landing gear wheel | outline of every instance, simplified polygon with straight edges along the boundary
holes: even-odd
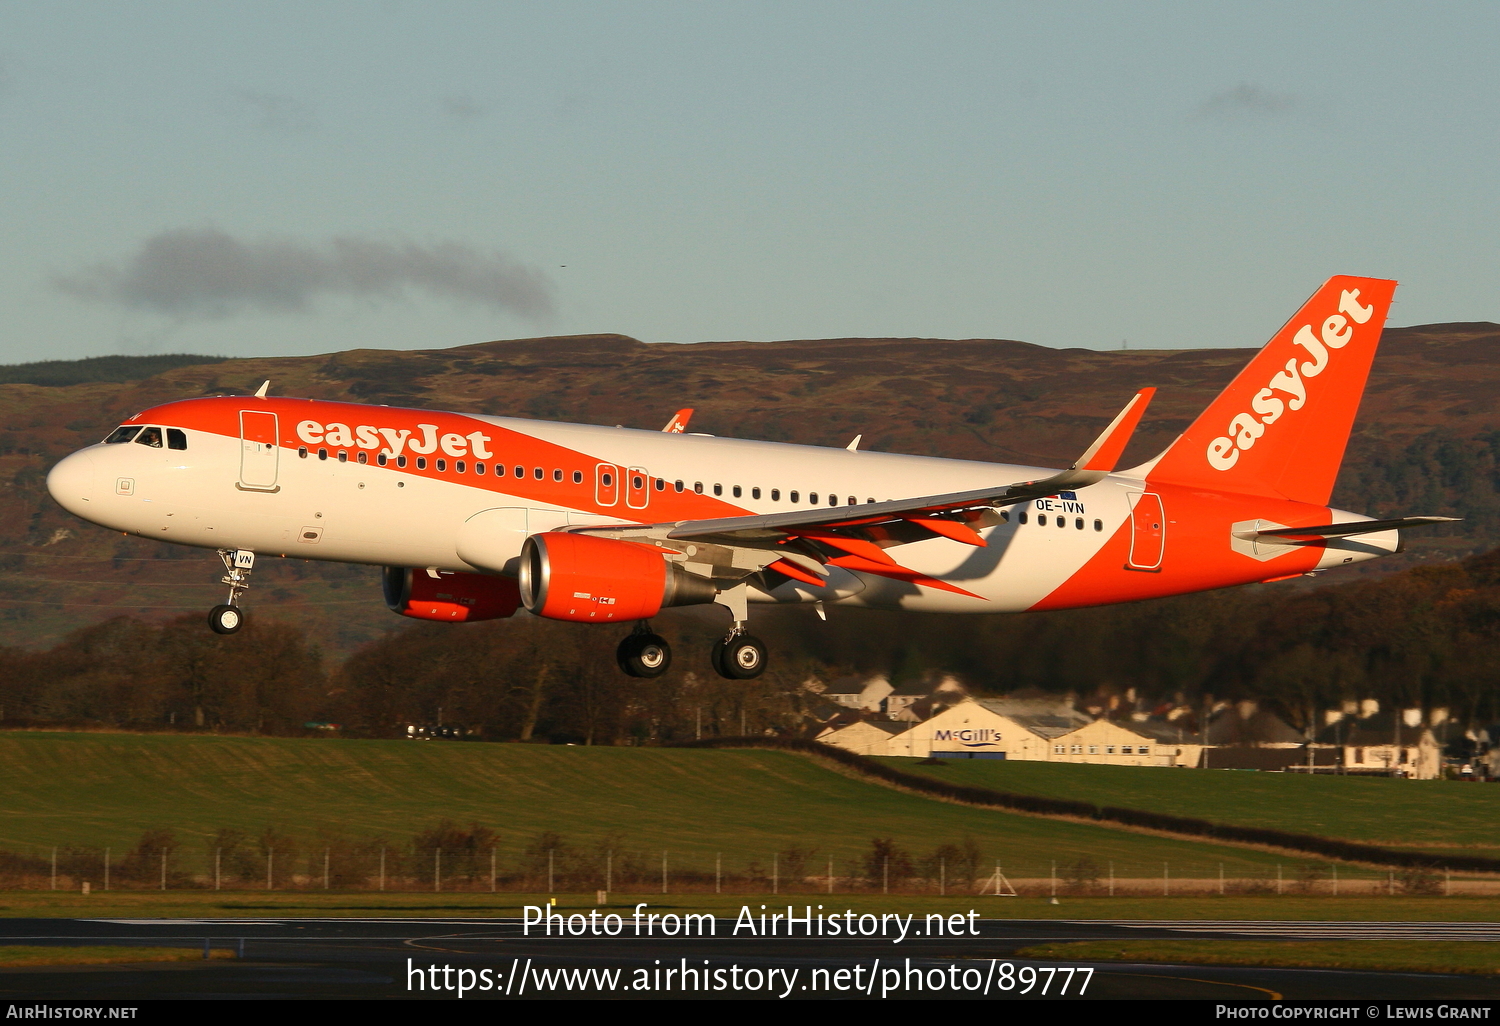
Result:
[[[671,650],[669,644],[657,634],[632,634],[623,640],[617,650],[617,662],[623,672],[631,676],[641,678],[654,678],[666,672],[671,663]]]
[[[209,614],[208,621],[211,628],[214,632],[223,635],[233,634],[240,630],[244,622],[244,614],[237,606],[222,604],[214,607]]]
[[[746,680],[760,676],[766,667],[767,655],[764,644],[758,639],[745,633],[716,643],[711,656],[714,669],[722,676],[729,679]]]

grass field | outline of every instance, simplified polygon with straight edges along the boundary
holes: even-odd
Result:
[[[0,849],[44,855],[52,845],[128,850],[146,828],[170,828],[200,874],[208,839],[220,828],[238,828],[253,836],[272,825],[308,850],[320,849],[330,836],[381,837],[398,846],[440,818],[482,823],[498,831],[500,858],[514,858],[539,832],[551,830],[580,848],[612,836],[616,850],[671,854],[673,872],[713,870],[714,855],[722,851],[726,868],[795,848],[816,850],[808,872],[820,872],[829,854],[841,861],[835,872],[846,873],[880,836],[919,856],[972,836],[987,868],[1002,860],[1009,876],[1047,876],[1050,864],[1082,859],[1114,863],[1117,875],[1160,879],[1166,862],[1176,877],[1212,877],[1221,863],[1228,875],[1266,879],[1286,856],[960,806],[906,794],[834,772],[800,756],[773,751],[664,749],[46,732],[0,732]],[[1135,771],[1141,777],[1201,780],[1188,773]]]
[[[1240,825],[1264,827],[1405,848],[1429,850],[1469,848],[1476,854],[1491,854],[1500,849],[1500,786],[1452,781],[1416,781],[1390,778],[1137,768],[994,760],[953,760],[942,766],[922,765],[915,759],[883,759],[907,772],[919,773],[952,783],[1032,795],[1090,801],[1098,805],[1141,809]]]

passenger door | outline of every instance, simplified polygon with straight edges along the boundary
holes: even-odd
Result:
[[[1132,497],[1132,537],[1128,568],[1145,571],[1159,571],[1164,557],[1164,543],[1165,521],[1161,499],[1157,493],[1140,493]]]
[[[246,490],[278,491],[278,473],[279,455],[277,415],[269,412],[245,410],[240,412],[240,433],[241,441],[239,487]]]

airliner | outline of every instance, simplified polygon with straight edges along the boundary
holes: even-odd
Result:
[[[717,604],[731,624],[710,655],[714,671],[729,679],[754,679],[767,666],[766,646],[747,631],[752,604],[801,604],[824,616],[829,605],[960,613],[1048,610],[1131,601],[1297,577],[1398,552],[1401,529],[1453,520],[1435,515],[1376,520],[1327,505],[1397,283],[1373,278],[1335,277],[1326,282],[1165,452],[1128,470],[1116,466],[1155,389],[1140,389],[1077,462],[1062,470],[860,450],[740,440],[686,431],[692,410],[679,411],[662,432],[272,396],[266,383],[253,395],[199,397],[154,406],[54,466],[46,482],[55,501],[80,518],[126,534],[219,551],[229,596],[208,615],[212,630],[231,635],[245,622],[242,600],[258,557],[275,556],[380,565],[388,607],[407,617],[456,623],[508,617],[522,609],[541,618],[631,627],[617,651],[623,673],[652,678],[668,670],[672,651],[649,623],[664,607]]]

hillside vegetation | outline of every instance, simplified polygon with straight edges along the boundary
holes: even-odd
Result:
[[[1011,691],[1027,686],[1078,695],[1083,705],[1123,715],[1179,702],[1201,710],[1204,696],[1266,701],[1299,728],[1348,699],[1377,698],[1388,707],[1447,708],[1456,721],[1443,729],[1455,756],[1467,757],[1465,731],[1500,723],[1500,556],[1498,552],[1314,590],[1273,585],[1094,609],[975,617],[833,609],[826,624],[805,609],[755,609],[754,628],[771,647],[770,668],[756,681],[728,681],[705,671],[710,646],[723,629],[722,609],[685,609],[653,620],[676,652],[672,670],[656,679],[626,678],[613,659],[622,631],[528,617],[460,625],[409,622],[333,666],[320,659],[318,625],[293,626],[253,613],[246,630],[229,638],[209,632],[198,614],[158,623],[124,617],[87,627],[46,652],[0,649],[0,718],[14,724],[92,724],[158,730],[173,726],[282,735],[300,733],[306,721],[336,721],[346,737],[390,738],[412,723],[462,724],[484,738],[637,745],[748,734],[802,735],[824,702],[806,683],[856,671],[888,673],[898,684],[935,671],[957,672],[979,691]]]

